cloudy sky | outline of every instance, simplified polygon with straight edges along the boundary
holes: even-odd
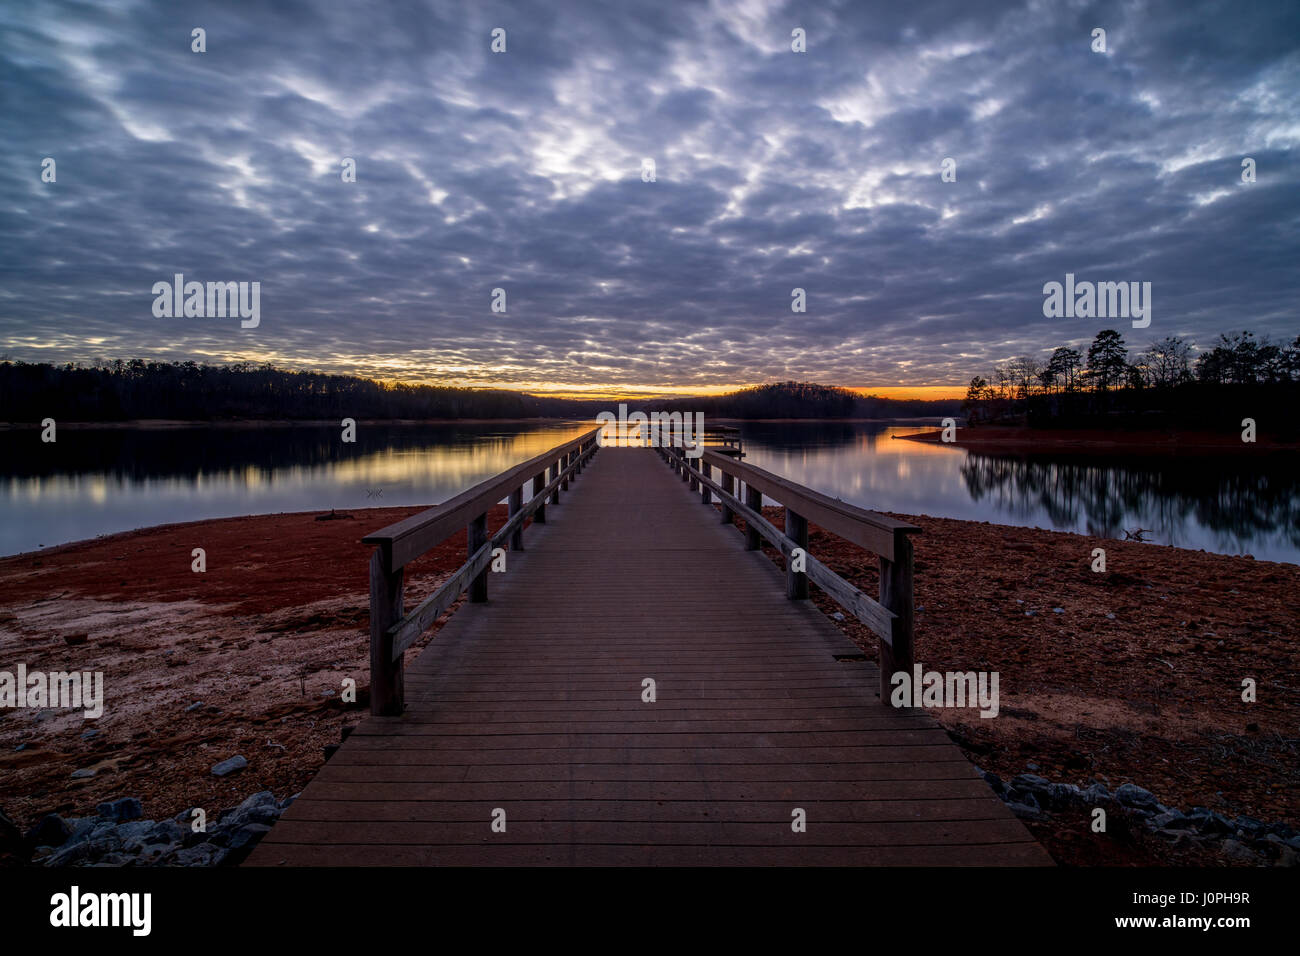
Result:
[[[791,378],[862,387],[958,385],[1007,357],[1088,341],[1101,327],[1119,327],[1132,346],[1174,333],[1207,345],[1221,332],[1245,328],[1287,340],[1300,333],[1300,3],[838,2],[489,2],[36,3],[0,7],[0,353],[35,362],[133,358],[259,362],[404,379],[553,390],[633,388],[694,390]],[[1139,331],[1124,320],[1043,318],[1043,285],[1070,272],[1082,280],[1152,282],[1152,325]],[[197,281],[260,281],[260,325],[248,330],[229,317],[155,318],[153,285],[178,273]],[[793,288],[806,289],[807,312],[791,312]],[[1242,183],[1242,158],[1255,159],[1257,182]],[[356,159],[356,183],[342,182],[343,158]],[[206,30],[206,53],[191,51],[193,28]],[[807,53],[791,51],[793,29],[806,31]],[[491,311],[493,288],[506,290],[506,312]],[[943,159],[956,160],[956,182],[941,181]],[[1095,27],[1106,29],[1106,53],[1092,52]],[[491,52],[493,29],[505,29],[505,53]],[[55,182],[41,181],[44,158],[55,159]],[[654,159],[655,182],[643,182],[643,159]]]

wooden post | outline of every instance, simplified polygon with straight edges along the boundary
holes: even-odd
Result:
[[[702,503],[706,505],[711,504],[711,489],[701,481],[700,484]],[[698,460],[700,464],[699,470],[703,477],[707,478],[711,478],[712,472],[711,464],[704,462],[702,458]]]
[[[508,517],[513,517],[522,510],[523,502],[523,485],[511,492],[508,502]],[[509,548],[513,551],[523,551],[523,528],[522,523],[512,534]]]
[[[787,506],[785,510],[785,534],[795,542],[807,555],[808,545],[808,523],[806,519],[792,510]],[[788,599],[800,600],[809,598],[808,580],[806,572],[797,572],[792,570],[793,559],[786,557],[786,589]]]
[[[547,470],[547,484],[554,482],[559,473],[558,461],[549,466]],[[558,484],[552,493],[550,500],[550,504],[560,504],[560,498]]]
[[[688,458],[688,468],[689,490],[693,492],[698,490],[699,485],[697,478],[700,463],[699,459]]]
[[[689,460],[685,457],[684,450],[679,450],[675,449],[677,455],[679,472],[682,481],[690,483],[690,475]]]
[[[745,494],[745,504],[751,509],[761,514],[762,493],[746,483]],[[760,550],[762,543],[762,539],[758,530],[752,523],[747,521],[746,542],[746,550]]]
[[[485,512],[473,519],[467,526],[467,557],[472,556],[487,543],[487,516]],[[473,603],[483,603],[487,601],[487,576],[490,571],[487,567],[472,579],[469,589],[469,600]]]
[[[720,469],[721,473],[721,484],[724,491],[729,494],[734,495],[735,491],[735,481],[734,476]],[[722,506],[722,523],[730,525],[734,519],[734,513],[724,498]]]
[[[892,622],[890,640],[881,639],[879,643],[880,698],[882,705],[890,700],[892,674],[898,672],[912,674],[915,662],[914,643],[913,547],[909,535],[900,532],[894,534],[894,557],[892,561],[880,558],[879,602],[896,616]]]
[[[561,485],[561,490],[567,490],[569,486],[569,478],[567,470],[572,461],[572,452],[567,452],[561,457],[559,465],[562,474]]]
[[[531,498],[535,498],[541,494],[546,485],[545,470],[533,478]],[[544,500],[534,513],[533,519],[536,524],[546,524],[546,504]]]
[[[400,716],[404,708],[404,660],[400,657],[394,662],[392,637],[386,631],[403,617],[403,588],[404,570],[389,571],[382,548],[375,548],[370,564],[370,708],[373,716]]]

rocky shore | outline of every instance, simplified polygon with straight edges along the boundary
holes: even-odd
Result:
[[[41,818],[26,834],[19,837],[16,824],[0,822],[0,840],[7,842],[9,853],[18,860],[51,867],[78,866],[199,866],[238,865],[296,797],[292,796],[279,802],[271,791],[260,791],[236,806],[223,810],[210,825],[203,808],[190,808],[167,820],[144,819],[142,801],[132,796],[99,804],[91,817],[65,817],[52,813]]]

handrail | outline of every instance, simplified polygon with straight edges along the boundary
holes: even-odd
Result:
[[[544,524],[546,504],[560,504],[560,494],[597,450],[599,429],[594,429],[480,483],[444,502],[366,536],[361,541],[376,545],[370,561],[370,699],[372,715],[401,715],[404,705],[403,652],[468,588],[471,603],[487,601],[487,570],[495,549],[508,542],[510,550],[522,550],[523,522],[529,517]],[[444,541],[463,526],[467,531],[467,561],[441,586],[409,613],[403,609],[404,566]],[[487,511],[505,497],[509,502],[509,520],[489,539],[486,533]],[[531,496],[525,502],[522,487],[531,480]]]
[[[688,484],[691,491],[699,490],[703,503],[710,506],[712,493],[720,500],[723,523],[730,525],[737,514],[746,521],[746,550],[759,550],[765,539],[785,556],[787,597],[796,600],[807,599],[810,580],[879,636],[880,700],[890,700],[891,676],[899,670],[911,674],[914,666],[914,556],[910,536],[921,531],[919,527],[834,499],[768,471],[706,449],[698,458],[687,458],[683,449],[669,446],[655,449]],[[808,522],[877,554],[880,562],[879,600],[874,599],[808,554]],[[785,532],[781,532],[760,513],[764,494],[785,507]],[[804,571],[796,571],[791,555],[801,548]],[[712,468],[718,469],[721,482],[711,479]],[[744,499],[740,498],[739,479],[744,483]]]

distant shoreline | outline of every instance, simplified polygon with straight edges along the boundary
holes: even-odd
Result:
[[[954,441],[945,444],[973,451],[1025,454],[1037,453],[1181,455],[1233,454],[1256,456],[1262,453],[1300,453],[1300,443],[1280,442],[1262,435],[1253,443],[1243,443],[1239,432],[1173,432],[1154,430],[1055,429],[1003,426],[983,426],[974,428],[958,426]],[[931,444],[944,444],[941,430],[896,437]]]
[[[91,429],[172,429],[218,427],[241,428],[311,426],[339,427],[339,419],[243,419],[209,420],[134,419],[119,421],[57,421],[58,428]],[[595,419],[563,417],[532,417],[526,418],[393,419],[356,419],[359,425],[398,425],[402,426],[520,424],[574,424],[595,423]],[[772,424],[824,423],[829,424],[916,422],[918,426],[932,423],[939,415],[921,416],[894,416],[878,418],[762,418],[706,417],[706,422],[742,422]],[[43,426],[34,422],[0,422],[0,430],[38,430]]]
[[[205,421],[200,420],[135,419],[121,421],[57,422],[58,428],[95,429],[169,429],[219,427],[242,428],[311,426],[339,427],[339,419],[237,419]],[[357,419],[358,425],[420,425],[582,423],[581,419],[536,417],[532,418],[471,418],[449,419]],[[0,430],[38,430],[43,426],[30,422],[0,422]]]

